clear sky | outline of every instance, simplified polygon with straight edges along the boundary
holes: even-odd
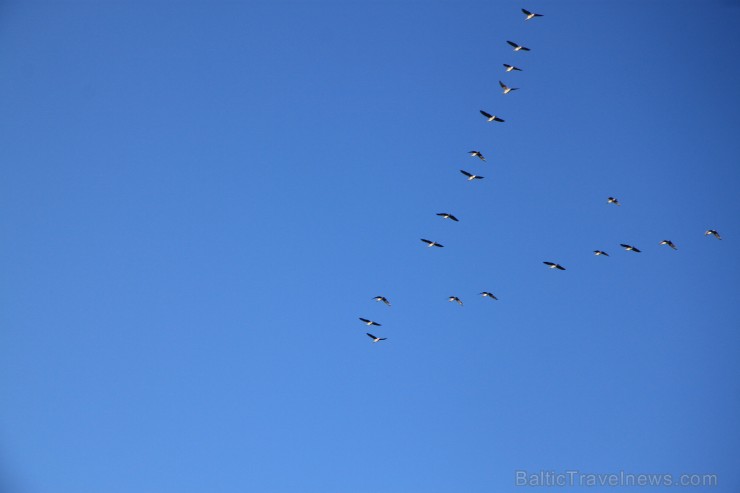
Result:
[[[719,486],[692,491],[740,491],[740,264],[737,259],[740,236],[740,2],[727,0],[259,1],[3,1],[0,8],[0,491],[14,493],[289,493],[477,493],[530,491],[515,485],[515,470],[594,473],[717,474]],[[499,115],[505,123],[487,122],[479,110]],[[545,15],[526,22],[521,7]],[[441,242],[445,248],[426,248],[420,237]],[[468,183],[460,169],[486,177]],[[542,261],[558,262],[568,270],[549,270]],[[503,95],[498,80],[520,89]],[[508,39],[532,48],[514,53]],[[642,253],[624,251],[619,243],[635,245]],[[703,234],[709,228],[719,230],[722,240]],[[358,317],[382,323],[370,330]],[[388,338],[375,345],[364,333]],[[503,62],[524,70],[506,74]],[[459,223],[435,216],[452,212]],[[371,300],[386,295],[392,307]],[[467,154],[482,151],[485,162]]]

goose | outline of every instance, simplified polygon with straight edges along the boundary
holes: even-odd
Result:
[[[488,297],[493,300],[498,300],[498,298],[496,296],[489,292],[480,292],[482,293],[478,293],[483,297]]]
[[[511,41],[507,41],[508,44],[513,47],[514,51],[530,51],[530,49],[521,45],[518,45],[518,44]]]
[[[521,10],[526,16],[525,20],[530,20],[536,17],[540,17],[544,15],[541,14],[533,13],[523,8]]]
[[[521,71],[523,70],[515,66],[507,64],[503,64],[504,67],[506,72],[517,71]]]
[[[666,245],[675,250],[677,250],[677,248],[674,243],[670,240],[664,240],[660,242],[660,245]]]
[[[565,268],[560,265],[556,263],[545,261],[543,263],[551,268],[551,269],[566,270]]]
[[[428,247],[438,247],[442,248],[443,246],[443,245],[436,242],[425,239],[422,238],[421,241],[425,243],[427,243]]]
[[[496,116],[490,114],[482,110],[479,110],[482,115],[488,119],[486,120],[490,122],[493,121],[500,122],[504,122],[504,120]]]
[[[461,306],[463,306],[463,303],[458,297],[454,296],[450,296],[448,299],[449,302],[453,302],[453,301],[457,303]]]
[[[485,177],[481,176],[475,175],[463,170],[460,170],[461,173],[468,177],[468,181],[471,181],[475,179],[482,179]]]
[[[621,205],[617,199],[618,198],[612,197],[608,197],[608,199],[607,203],[612,204],[614,204],[618,206],[622,206]]]
[[[449,213],[437,213],[436,215],[440,216],[445,219],[450,219],[453,221],[458,222],[459,220],[453,215]]]
[[[637,248],[633,246],[626,244],[620,244],[625,250],[629,251],[633,251],[637,253],[639,253],[642,251]]]
[[[498,82],[503,90],[503,94],[507,94],[512,91],[517,90],[519,88],[509,87],[506,85],[501,81]]]
[[[594,255],[598,256],[602,255],[605,256],[609,256],[609,254],[603,251],[599,250],[594,250]]]
[[[469,151],[470,156],[473,157],[478,157],[480,160],[485,161],[487,160],[485,158],[480,151],[472,150],[473,151]]]
[[[718,239],[720,240],[722,239],[718,232],[715,230],[710,229],[705,232],[705,235],[712,235]]]
[[[372,334],[368,333],[365,334],[369,336],[369,337],[373,339],[373,343],[376,343],[380,341],[386,340],[388,338],[382,337],[377,337]]]
[[[359,321],[360,320],[365,324],[369,326],[381,326],[381,324],[361,317],[359,317]]]
[[[372,299],[377,302],[382,302],[388,306],[391,306],[391,304],[384,296],[380,296],[380,295],[373,298]]]

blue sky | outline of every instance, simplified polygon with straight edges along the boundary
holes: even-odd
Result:
[[[717,474],[720,493],[740,489],[740,390],[738,281],[740,104],[740,1],[398,1],[72,2],[7,0],[0,3],[0,226],[2,230],[0,342],[0,486],[11,493],[149,492],[514,492],[515,470]],[[383,323],[369,331],[388,340],[373,344],[358,316]],[[505,123],[486,123],[480,109],[504,117]],[[545,16],[525,23],[522,6]],[[506,39],[531,47],[531,52],[513,52]],[[439,240],[446,248],[426,248],[419,238]],[[541,262],[558,261],[567,271],[550,271]],[[486,177],[467,183],[460,168]],[[503,96],[498,80],[520,89]],[[452,212],[461,222],[440,219],[437,212]],[[505,73],[502,63],[518,65],[523,72]],[[389,297],[391,308],[370,299],[377,295]],[[619,243],[636,245],[642,253],[623,251]],[[487,162],[467,155],[480,149]],[[723,240],[703,235],[713,227]],[[672,239],[678,251],[657,244]],[[498,302],[477,295],[490,290]],[[459,295],[464,307],[446,300]]]

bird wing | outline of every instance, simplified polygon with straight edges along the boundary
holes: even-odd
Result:
[[[560,270],[566,270],[566,269],[558,264],[556,264],[555,267]]]
[[[507,87],[502,81],[499,81],[500,86],[504,89],[508,88]]]
[[[460,170],[460,172],[466,176],[470,177],[474,176],[473,175],[463,170]]]
[[[524,14],[528,16],[531,15],[531,12],[523,8],[521,10]]]
[[[458,222],[458,219],[453,215],[450,214],[448,215],[449,219],[450,219],[454,221]]]
[[[480,113],[487,118],[491,118],[494,116],[482,110],[480,110]]]
[[[378,338],[370,333],[366,333],[366,335],[367,335],[373,339],[374,339],[374,340]]]
[[[359,319],[363,322],[366,323],[370,323],[370,320],[360,317]]]
[[[508,41],[507,39],[507,43],[513,47],[517,47],[519,46],[515,43],[511,41]]]
[[[421,241],[426,243],[428,244],[432,244],[433,242],[429,240],[425,239],[422,238]]]

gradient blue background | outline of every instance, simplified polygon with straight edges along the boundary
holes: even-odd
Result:
[[[727,0],[625,1],[138,1],[4,1],[0,2],[0,290],[0,488],[11,493],[321,492],[383,493],[514,492],[514,470],[718,474],[720,493],[740,491],[740,385],[738,279],[740,117],[740,2]],[[389,340],[373,345],[359,316],[384,324],[370,331]],[[484,122],[480,108],[505,118],[504,124]],[[482,174],[486,179],[469,184],[458,169]],[[513,53],[506,39],[532,47],[529,53]],[[546,15],[524,23],[521,6]],[[445,249],[425,249],[421,237],[441,241]],[[525,71],[506,75],[501,63],[520,65]],[[458,224],[434,216],[443,210],[461,218]],[[560,262],[568,271],[549,271],[544,260]],[[521,89],[502,96],[498,80]],[[378,293],[389,297],[392,307],[370,301]],[[635,244],[643,253],[623,252],[618,243]],[[467,155],[471,148],[485,153],[485,164]],[[702,234],[710,227],[723,234],[722,242]],[[446,301],[451,294],[464,300],[463,308]],[[605,204],[609,195],[619,197],[622,207]],[[608,251],[610,258],[592,256],[594,248]],[[657,244],[671,238],[678,251]],[[477,296],[491,290],[499,302]]]

